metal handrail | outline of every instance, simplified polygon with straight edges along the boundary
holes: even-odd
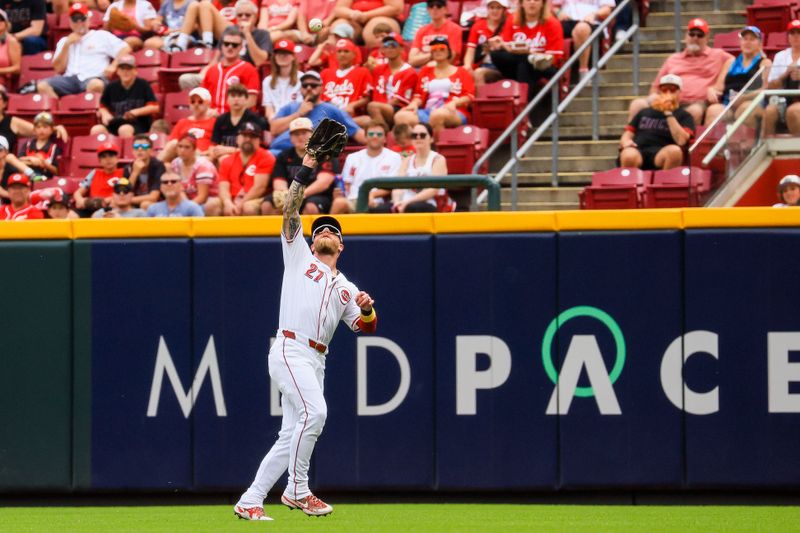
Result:
[[[400,188],[451,187],[486,187],[489,196],[488,211],[500,211],[500,186],[488,176],[476,174],[472,175],[467,174],[463,175],[424,176],[412,177],[379,177],[366,179],[360,186],[355,210],[360,213],[367,211],[369,191],[374,188],[396,189]]]
[[[558,186],[557,168],[558,160],[558,116],[589,83],[593,83],[595,87],[593,93],[593,113],[598,113],[597,104],[599,97],[599,84],[595,82],[594,77],[626,42],[632,35],[634,49],[632,74],[634,94],[638,94],[639,76],[638,62],[639,40],[638,32],[639,26],[638,9],[633,9],[633,25],[626,31],[624,39],[616,40],[606,53],[594,63],[587,76],[580,81],[559,105],[558,84],[561,76],[571,67],[589,45],[597,48],[598,38],[610,23],[632,0],[626,0],[617,6],[582,46],[577,49],[569,60],[551,79],[547,84],[526,107],[504,133],[476,163],[473,172],[479,168],[510,132],[514,130],[522,119],[526,119],[531,109],[544,98],[548,90],[552,92],[553,108],[555,109],[517,151],[513,153],[510,159],[495,176],[494,180],[499,183],[511,169],[515,171],[518,162],[551,125],[553,125],[552,150],[552,186]],[[598,140],[597,121],[594,120],[593,139]],[[478,203],[486,200],[485,190],[478,198]]]
[[[708,166],[713,159],[727,144],[741,125],[746,121],[755,110],[761,106],[765,98],[772,96],[800,96],[800,89],[778,89],[774,90],[763,90],[753,99],[745,110],[728,129],[726,133],[720,139],[702,161],[703,165]]]
[[[742,89],[738,93],[733,100],[731,100],[725,108],[705,130],[698,137],[689,149],[689,153],[692,153],[694,150],[714,128],[726,115],[739,100],[747,93],[747,89],[761,76],[766,67],[767,66],[762,66],[748,81]]]
[[[484,153],[473,166],[472,173],[478,173],[479,169],[504,142],[512,132],[516,133],[517,128],[523,120],[527,120],[530,112],[545,96],[548,92],[559,84],[562,76],[572,68],[573,64],[578,61],[580,56],[597,38],[610,23],[628,4],[633,3],[633,0],[625,0],[620,4],[618,4],[608,17],[602,22],[589,38],[552,77],[533,99],[527,105],[490,147]],[[630,36],[636,34],[636,45],[638,45],[638,10],[633,8],[634,16],[634,24],[626,34],[626,39],[615,43],[622,46]],[[633,68],[634,80],[634,90],[638,92],[638,68]]]

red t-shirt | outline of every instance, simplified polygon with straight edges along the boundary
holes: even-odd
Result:
[[[375,66],[383,65],[388,63],[388,59],[383,55],[380,47],[376,47],[378,48],[374,48],[369,52],[368,57],[375,58]],[[405,62],[408,58],[408,51],[404,48],[401,53],[402,59]]]
[[[355,0],[352,4],[350,8],[357,11],[363,12],[367,12],[385,6],[383,0]]]
[[[435,28],[433,23],[422,26],[416,34],[412,43],[412,48],[416,48],[422,51],[428,51],[428,47],[431,40],[435,37],[442,36],[448,39],[453,55],[451,62],[456,65],[460,63],[462,52],[463,29],[457,24],[447,19],[440,29]]]
[[[369,94],[371,90],[371,75],[368,69],[358,66],[353,66],[345,70],[340,70],[329,68],[322,71],[321,76],[323,86],[320,100],[329,102],[341,109],[344,110],[347,105]]]
[[[120,178],[124,177],[123,169],[117,168],[111,173],[106,173],[103,169],[99,168],[91,171],[81,183],[81,187],[85,187],[89,189],[89,197],[94,198],[107,198],[112,196],[113,192],[113,186]]]
[[[470,30],[466,46],[469,48],[474,48],[487,42],[491,37],[495,36],[495,32],[489,28],[487,19],[479,17],[473,25]],[[503,26],[501,26],[496,34],[497,35],[501,36],[505,30],[511,26],[513,21],[513,16],[507,13]]]
[[[421,99],[421,108],[426,108],[432,92],[441,92],[446,94],[443,103],[445,104],[456,98],[470,96],[474,100],[475,92],[475,88],[473,79],[470,73],[466,71],[463,67],[456,67],[456,71],[452,75],[447,78],[437,79],[435,75],[435,67],[425,66],[420,70],[418,83],[413,97]],[[469,106],[456,108],[466,116],[468,123],[470,119]],[[433,82],[433,88],[439,90],[431,91]]]
[[[40,210],[29,204],[28,204],[16,211],[9,203],[0,207],[0,220],[20,220],[43,219],[44,215]]]
[[[219,0],[212,0],[212,5],[217,8],[221,15],[233,25],[237,24],[235,9],[235,1],[228,2],[228,5],[224,6],[222,4]]]
[[[216,117],[212,117],[200,120],[197,120],[190,117],[186,117],[177,122],[169,136],[169,140],[178,140],[187,133],[191,133],[197,140],[197,150],[204,152],[211,146],[211,138]]]
[[[546,53],[554,55],[553,65],[557,66],[563,61],[563,47],[564,41],[563,32],[561,24],[556,17],[548,17],[543,24],[530,26],[526,25],[520,26],[514,23],[504,29],[502,35],[504,42],[525,42],[529,47],[530,53]]]
[[[407,105],[413,97],[418,79],[418,75],[415,69],[409,63],[404,63],[398,71],[392,73],[388,64],[379,65],[373,71],[373,87],[372,100],[376,102],[387,103],[395,97],[399,102],[394,105]]]
[[[256,152],[250,159],[245,167],[241,158],[241,151],[237,151],[222,160],[220,164],[219,177],[219,181],[226,181],[230,183],[230,193],[232,198],[236,198],[240,194],[246,194],[252,187],[254,183],[254,179],[257,174],[271,174],[273,168],[275,163],[275,158],[269,151],[262,148],[257,148]]]
[[[248,89],[249,93],[258,95],[260,91],[260,81],[258,72],[253,65],[240,59],[231,65],[226,67],[220,62],[208,69],[202,83],[202,87],[206,88],[212,95],[211,107],[221,114],[230,110],[227,100],[227,91],[229,86],[238,83],[244,84]]]

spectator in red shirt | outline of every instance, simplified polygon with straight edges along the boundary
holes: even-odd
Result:
[[[211,94],[206,88],[198,87],[191,90],[189,94],[189,101],[191,112],[190,116],[179,120],[170,133],[168,141],[158,157],[161,161],[170,162],[177,156],[176,147],[178,142],[185,134],[190,134],[195,138],[198,155],[206,155],[211,145],[211,140],[216,118],[210,111]]]
[[[461,26],[447,19],[446,0],[427,0],[427,6],[432,22],[420,28],[416,34],[409,55],[409,63],[416,68],[422,67],[433,60],[430,48],[431,41],[437,37],[442,37],[447,39],[453,52],[452,63],[456,65],[460,64],[462,48],[463,32]]]
[[[395,122],[407,124],[412,127],[419,123],[429,123],[435,132],[447,127],[455,127],[468,123],[470,116],[469,107],[475,95],[475,89],[472,76],[462,67],[451,65],[453,54],[447,39],[443,37],[435,37],[430,43],[431,54],[435,62],[435,66],[426,66],[421,69],[413,101],[395,114]]]
[[[391,126],[394,122],[394,114],[411,102],[418,79],[418,75],[415,69],[402,58],[402,39],[399,34],[391,33],[383,38],[381,51],[388,63],[376,66],[373,72],[373,87],[372,98],[367,107],[368,115],[375,120]]]
[[[6,204],[0,207],[0,220],[20,220],[43,219],[44,215],[41,210],[37,209],[29,203],[30,187],[30,182],[28,176],[18,173],[9,176],[7,188],[11,204]]]
[[[206,216],[221,216],[258,215],[264,197],[267,193],[267,184],[275,163],[275,157],[268,151],[258,146],[262,133],[261,127],[252,121],[242,124],[237,138],[238,150],[226,158],[221,162],[219,174],[219,197],[207,199],[205,206]]]
[[[539,91],[539,81],[552,78],[563,59],[563,31],[560,22],[550,12],[549,4],[544,0],[521,0],[520,8],[516,13],[512,24],[504,29],[501,35],[489,38],[492,63],[497,66],[503,77],[527,83],[528,87],[528,101],[532,100]]]
[[[356,123],[363,127],[370,119],[365,116],[357,116],[363,113],[369,100],[371,80],[371,75],[366,68],[355,64],[358,47],[351,41],[347,39],[338,39],[336,46],[338,68],[327,68],[321,72],[323,88],[320,100],[329,102],[354,117]]]
[[[477,19],[470,29],[464,57],[464,68],[472,73],[477,86],[496,81],[502,78],[502,74],[491,62],[489,46],[489,40],[493,37],[500,36],[513,21],[513,17],[508,14],[509,0],[489,0],[487,8],[487,17]]]
[[[108,141],[101,144],[97,149],[100,167],[91,171],[81,183],[80,187],[73,194],[76,208],[81,211],[81,216],[87,216],[98,209],[108,207],[111,202],[114,184],[123,176],[123,169],[117,168],[119,149],[113,142]]]
[[[339,21],[351,23],[355,31],[354,39],[362,39],[368,48],[375,46],[380,43],[372,37],[374,27],[379,24],[388,24],[392,31],[400,33],[400,26],[397,19],[403,12],[403,0],[337,0],[333,13]]]
[[[210,67],[205,74],[201,85],[211,93],[211,107],[219,114],[230,111],[227,99],[227,88],[234,83],[240,83],[247,87],[249,95],[248,108],[257,106],[261,82],[258,72],[254,66],[240,57],[240,51],[244,42],[244,37],[240,29],[236,26],[230,26],[223,33],[221,40],[221,47],[222,53],[220,62]]]

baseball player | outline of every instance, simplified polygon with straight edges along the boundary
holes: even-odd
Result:
[[[234,513],[240,518],[250,520],[273,520],[264,514],[263,503],[268,492],[281,475],[288,469],[288,483],[281,497],[281,502],[292,509],[300,509],[309,516],[329,515],[334,509],[312,494],[308,486],[308,470],[315,443],[324,426],[328,408],[323,395],[323,381],[327,348],[340,319],[356,332],[372,333],[376,330],[377,318],[372,299],[366,292],[362,292],[337,269],[337,261],[344,248],[341,226],[335,218],[328,216],[319,217],[313,222],[310,249],[303,238],[299,209],[313,170],[317,165],[337,156],[347,139],[344,126],[325,118],[309,140],[302,166],[292,181],[284,210],[281,238],[285,270],[282,283],[279,323],[276,339],[269,352],[269,373],[281,392],[283,417],[278,439],[262,461],[253,482],[234,507]]]

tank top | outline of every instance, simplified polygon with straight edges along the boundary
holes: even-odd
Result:
[[[417,154],[413,154],[410,156],[407,168],[406,175],[410,177],[429,176],[432,174],[432,163],[439,154],[433,150],[429,154],[427,159],[422,166],[416,166],[416,158]],[[402,198],[402,201],[406,201],[414,196],[419,189],[409,189],[404,191]],[[426,202],[436,207],[436,202],[433,198],[426,201]]]
[[[9,146],[9,153],[16,153],[17,142],[17,138],[16,134],[12,131],[11,124],[12,117],[6,114],[0,121],[0,135],[4,136],[8,142]]]
[[[742,90],[754,73],[758,71],[761,62],[764,57],[759,54],[746,69],[743,65],[743,56],[739,55],[735,59],[726,75],[724,82],[723,104],[727,104],[734,98],[736,94]],[[750,90],[755,90],[760,88],[762,84],[762,80],[760,77],[750,85]]]

